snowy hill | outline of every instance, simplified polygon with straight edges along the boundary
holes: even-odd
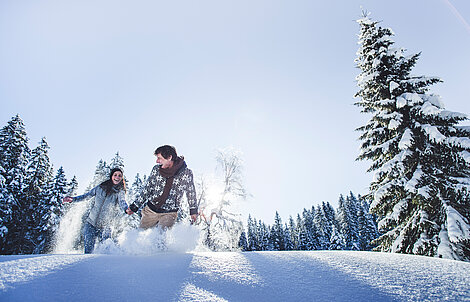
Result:
[[[164,252],[149,256],[96,254],[88,255],[66,255],[0,256],[0,301],[445,301],[470,301],[470,263],[418,256],[367,252],[335,251],[298,251],[294,252],[198,252],[186,253]]]

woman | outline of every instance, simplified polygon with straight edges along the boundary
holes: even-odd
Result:
[[[128,206],[125,200],[125,195],[126,189],[122,170],[118,168],[113,168],[110,173],[109,179],[94,188],[87,193],[76,197],[72,197],[68,196],[64,198],[63,202],[72,202],[81,201],[90,197],[94,197],[91,203],[91,208],[85,223],[83,230],[85,250],[85,254],[91,253],[93,250],[96,238],[99,237],[103,240],[111,237],[111,226],[114,220],[120,216],[120,214],[125,212]]]

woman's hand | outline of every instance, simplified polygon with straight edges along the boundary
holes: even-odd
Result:
[[[63,203],[69,203],[73,201],[73,198],[69,196],[68,196],[63,199]]]
[[[134,213],[129,207],[127,210],[126,208],[126,212],[128,215],[132,215]]]

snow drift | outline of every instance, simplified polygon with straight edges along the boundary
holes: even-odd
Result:
[[[103,254],[81,255],[5,256],[0,256],[0,301],[7,301],[445,301],[470,301],[470,263],[451,260],[409,255],[367,252],[335,251],[298,251],[294,252],[195,252],[187,253],[161,252],[150,256],[110,255]]]

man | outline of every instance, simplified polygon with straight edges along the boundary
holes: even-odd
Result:
[[[137,211],[142,204],[147,203],[142,211],[142,215],[140,224],[140,228],[146,229],[154,227],[158,225],[164,228],[169,228],[174,225],[183,195],[185,192],[189,205],[190,213],[192,221],[196,221],[198,210],[192,171],[187,166],[183,158],[178,156],[174,147],[168,145],[164,145],[156,149],[154,153],[157,157],[157,165],[155,165],[142,190],[134,203],[130,205],[126,212],[129,215]]]

